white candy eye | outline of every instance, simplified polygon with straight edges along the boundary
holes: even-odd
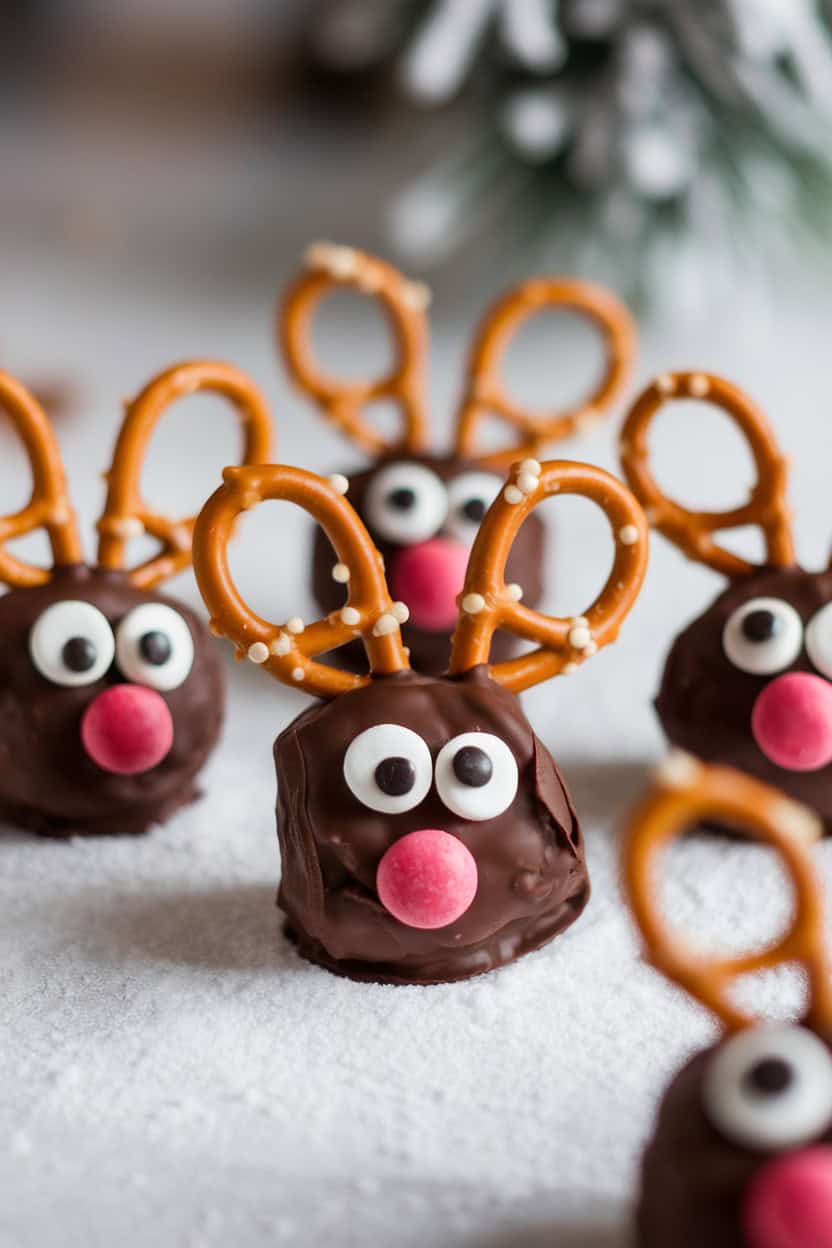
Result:
[[[518,785],[518,769],[514,756],[503,740],[489,733],[470,732],[459,735],[445,744],[437,756],[435,771],[437,791],[446,807],[461,818],[473,821],[483,821],[496,817],[508,808],[514,799]]]
[[[48,681],[63,686],[84,686],[99,680],[108,670],[113,660],[115,645],[111,627],[105,616],[93,604],[78,600],[68,600],[55,603],[46,609],[33,624],[29,637],[29,649],[31,658],[36,668]]]
[[[790,604],[781,599],[762,597],[749,600],[732,613],[724,626],[722,639],[724,652],[733,665],[746,672],[761,675],[772,674],[790,666],[800,654],[803,642],[803,627],[801,617]]]
[[[117,630],[116,655],[118,666],[124,676],[134,682],[160,690],[172,690],[184,682],[191,670],[194,654],[193,640],[186,621],[177,611],[162,603],[147,603],[134,608],[120,623]]]
[[[367,522],[382,538],[404,546],[427,540],[436,534],[444,523],[448,508],[448,496],[444,485],[437,475],[423,464],[402,461],[393,463],[383,468],[373,477],[366,494],[365,511]]]
[[[405,812],[417,806],[429,792],[432,779],[432,760],[427,744],[417,733],[403,726],[394,724],[380,724],[364,730],[349,745],[344,758],[343,771],[346,782],[354,796],[364,805],[378,812],[392,814]]]
[[[780,1151],[804,1144],[821,1134],[832,1124],[832,1055],[824,1043],[806,1028],[790,1025],[768,1025],[748,1029],[725,1041],[715,1052],[706,1071],[703,1087],[704,1107],[714,1126],[734,1143],[759,1151]]]
[[[449,510],[447,527],[457,539],[468,544],[472,543],[484,515],[498,494],[504,481],[495,474],[482,471],[470,471],[462,474],[448,483]]]
[[[811,618],[806,627],[806,648],[811,662],[820,673],[832,680],[832,602],[823,607]]]

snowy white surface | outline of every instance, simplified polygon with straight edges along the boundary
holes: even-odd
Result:
[[[274,899],[279,870],[274,828],[273,736],[306,702],[249,665],[233,667],[226,734],[205,774],[206,798],[145,839],[49,843],[6,829],[0,836],[0,1239],[1,1248],[305,1245],[467,1248],[615,1248],[626,1243],[637,1158],[663,1085],[685,1056],[709,1035],[709,1020],[638,961],[637,946],[617,894],[616,830],[663,745],[649,705],[662,656],[674,632],[715,592],[717,582],[656,540],[647,587],[619,642],[576,676],[536,690],[527,699],[530,718],[563,765],[584,821],[595,895],[583,918],[550,947],[497,974],[446,988],[390,988],[354,984],[303,963],[283,938]],[[27,375],[66,370],[83,382],[85,402],[60,430],[74,494],[90,534],[120,398],[174,357],[217,353],[250,370],[274,402],[283,459],[330,472],[356,461],[287,388],[274,359],[270,331],[272,293],[295,256],[280,253],[258,289],[206,295],[56,262],[7,254],[1,300],[5,356]],[[718,299],[704,325],[649,330],[637,376],[684,365],[724,370],[764,400],[793,459],[799,549],[809,567],[824,561],[832,532],[829,498],[828,311],[821,289],[795,283],[768,317],[757,298]],[[684,844],[671,861],[667,894],[681,922],[739,945],[759,938],[785,914],[781,882],[763,853],[738,845],[703,840]],[[311,613],[303,568],[308,534],[301,519],[277,512],[245,527],[235,560],[242,581],[276,617]],[[725,502],[748,482],[737,445],[712,421],[698,437],[670,417],[659,441],[663,464],[694,496]],[[558,607],[577,612],[603,574],[604,528],[588,508],[563,506],[552,551]],[[184,412],[164,427],[147,488],[170,503],[173,483],[189,476],[194,500],[211,486],[229,441],[195,434],[197,418]],[[439,307],[431,394],[441,428],[453,403],[468,325],[445,321]],[[515,376],[539,395],[573,370],[545,361],[532,338],[514,360]],[[19,504],[25,492],[17,450],[0,428],[0,492],[3,512]],[[779,1011],[794,1004],[793,982],[777,976],[755,989],[756,1001]],[[612,430],[605,426],[569,450],[612,467]],[[347,361],[362,334],[358,323],[337,344]],[[832,846],[822,846],[817,859],[831,871]],[[186,576],[178,588],[193,602],[195,587]],[[178,429],[192,437],[184,462]]]

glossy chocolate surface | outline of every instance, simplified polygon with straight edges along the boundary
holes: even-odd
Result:
[[[725,622],[735,609],[754,597],[782,598],[793,606],[806,624],[819,609],[832,601],[832,572],[810,573],[796,568],[781,570],[761,570],[739,580],[719,596],[705,613],[691,623],[677,638],[668,657],[655,707],[669,742],[707,761],[734,766],[780,789],[814,809],[823,821],[828,835],[832,830],[832,765],[813,771],[792,771],[772,763],[756,744],[751,728],[751,713],[756,698],[773,677],[747,673],[734,666],[723,652],[722,635]],[[804,647],[795,661],[784,671],[815,672]]]
[[[198,617],[186,605],[152,591],[147,592],[131,587],[126,573],[76,566],[57,569],[51,581],[43,587],[12,590],[0,599],[0,819],[49,835],[139,834],[197,796],[195,777],[218,738],[224,707],[224,677],[217,647]],[[35,667],[29,655],[29,633],[36,619],[51,604],[71,598],[93,603],[114,626],[137,604],[161,602],[175,609],[186,621],[195,646],[192,672],[178,688],[162,693],[174,723],[174,744],[165,758],[150,770],[134,775],[113,774],[100,768],[87,756],[80,739],[80,723],[84,710],[105,687],[124,679],[114,664],[100,680],[84,686],[66,687],[50,682]]]
[[[550,754],[534,735],[515,696],[491,681],[482,667],[461,678],[437,680],[412,672],[374,679],[370,685],[304,712],[280,735],[275,744],[278,791],[278,828],[283,870],[279,900],[302,955],[332,970],[355,979],[394,983],[433,983],[467,978],[506,964],[546,943],[576,920],[588,900],[589,884],[580,831],[565,785]],[[463,731],[491,732],[507,743],[518,763],[519,787],[511,806],[495,818],[473,823],[457,817],[441,801],[434,784],[420,805],[404,814],[380,814],[359,803],[342,775],[346,747],[363,729],[384,722],[404,725],[423,737],[434,761],[442,745]],[[379,902],[374,881],[381,856],[400,837],[420,828],[438,828],[461,839],[476,860],[479,882],[473,903],[459,920],[442,929],[424,930],[406,926],[391,916]]]

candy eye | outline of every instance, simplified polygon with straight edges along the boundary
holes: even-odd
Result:
[[[448,509],[448,497],[444,484],[434,472],[419,463],[397,462],[384,467],[373,478],[367,490],[365,509],[368,525],[384,539],[403,545],[414,544],[428,539],[435,535],[444,523]]]
[[[162,603],[146,603],[135,608],[122,620],[117,629],[116,656],[119,669],[131,681],[163,691],[175,689],[184,682],[191,670],[194,656],[193,640],[187,624],[182,616],[172,608]]]
[[[804,1027],[785,1025],[766,1025],[741,1032],[724,1042],[716,1051],[707,1069],[703,1086],[704,1105],[708,1116],[717,1129],[734,1143],[759,1151],[777,1151],[802,1145],[825,1131],[832,1123],[832,1054],[818,1037]]]
[[[451,481],[448,486],[449,508],[447,527],[458,540],[471,544],[486,512],[498,494],[503,483],[500,477],[495,474],[479,471],[473,471],[462,474]]]
[[[112,630],[105,616],[90,603],[78,600],[68,600],[53,604],[44,611],[34,623],[29,636],[29,649],[31,658],[38,671],[50,682],[63,686],[81,686],[94,683],[107,672],[113,660],[115,646]]]
[[[343,771],[346,782],[352,793],[362,804],[375,811],[392,814],[405,812],[417,806],[429,792],[432,779],[432,760],[427,744],[418,734],[403,726],[392,724],[379,724],[363,731],[350,744],[344,757]]]
[[[463,819],[474,821],[484,821],[495,817],[507,809],[514,799],[518,785],[518,769],[514,756],[503,740],[489,733],[470,732],[459,735],[445,744],[437,756],[435,774],[437,790],[442,801],[449,810]]]
[[[820,673],[832,680],[832,602],[818,611],[807,624],[806,631],[806,648],[811,662]]]
[[[803,627],[801,617],[790,604],[780,599],[762,597],[749,600],[731,614],[724,627],[722,640],[725,653],[733,665],[748,673],[762,675],[775,673],[789,667],[799,655],[803,642]]]

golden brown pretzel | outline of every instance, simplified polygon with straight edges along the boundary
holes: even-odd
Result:
[[[573,278],[534,278],[521,283],[503,295],[485,317],[477,332],[468,362],[466,387],[457,418],[456,450],[459,455],[479,459],[485,464],[505,470],[522,455],[537,455],[545,443],[563,438],[607,409],[626,384],[635,352],[636,329],[627,308],[605,288]],[[587,398],[567,408],[537,414],[514,401],[507,394],[499,371],[508,343],[526,319],[547,306],[576,311],[598,328],[603,337],[607,365],[596,387]],[[517,442],[509,448],[489,453],[478,451],[474,444],[478,426],[485,417],[497,415],[520,433]]]
[[[428,331],[425,309],[430,297],[425,285],[408,280],[389,264],[355,249],[330,243],[311,244],[305,255],[306,269],[287,290],[279,317],[279,331],[288,368],[296,384],[316,400],[328,418],[359,445],[375,455],[392,450],[419,451],[426,442],[425,378]],[[350,287],[380,300],[395,336],[397,357],[392,370],[384,377],[368,381],[341,381],[320,371],[314,358],[310,341],[310,325],[317,303],[335,287]],[[362,408],[379,399],[392,399],[399,405],[403,418],[402,437],[389,441],[363,417]]]
[[[509,481],[483,519],[470,556],[463,590],[459,600],[461,610],[452,645],[450,674],[459,674],[488,661],[493,633],[498,628],[541,644],[536,650],[491,667],[491,678],[516,693],[575,666],[612,641],[636,599],[647,568],[648,527],[637,501],[622,483],[598,467],[565,461],[538,462],[529,458],[514,466]],[[520,587],[505,584],[505,566],[513,541],[524,519],[540,501],[554,494],[580,494],[598,505],[610,521],[615,545],[614,563],[603,589],[583,616],[570,619],[552,617],[522,606]]]
[[[76,564],[84,561],[74,512],[70,503],[61,456],[49,421],[42,408],[29,391],[11,375],[0,369],[0,407],[9,417],[26,449],[32,470],[32,490],[30,500],[21,511],[0,518],[0,580],[14,588],[30,587],[44,584],[51,579],[52,570],[31,565],[17,558],[4,549],[3,543],[42,527],[48,531],[54,566]]]
[[[368,683],[372,677],[407,670],[409,666],[398,626],[408,617],[405,605],[391,602],[380,556],[360,519],[339,489],[340,479],[328,480],[302,470],[279,465],[225,469],[224,482],[203,507],[194,531],[194,568],[198,584],[212,618],[210,626],[215,635],[229,637],[237,646],[238,657],[248,657],[285,683],[327,699]],[[278,627],[251,611],[238,592],[229,572],[226,549],[237,515],[268,498],[292,502],[306,510],[324,529],[335,551],[348,585],[348,604],[323,619],[307,625],[296,618]],[[333,650],[360,636],[367,652],[370,674],[358,675],[316,662],[314,657]]]
[[[647,512],[650,522],[692,559],[700,562],[734,580],[754,570],[754,565],[715,543],[710,535],[720,530],[758,524],[765,536],[767,566],[784,567],[794,564],[794,550],[786,495],[788,466],[765,415],[743,391],[723,378],[705,372],[679,372],[660,375],[638,397],[628,415],[622,431],[621,460],[625,478]],[[724,512],[689,511],[664,494],[650,471],[647,435],[650,423],[665,402],[683,398],[707,399],[732,418],[747,438],[757,469],[758,479],[746,504]]]
[[[715,1014],[732,1031],[755,1021],[730,1001],[728,990],[732,979],[789,962],[801,963],[807,973],[810,989],[809,1023],[823,1029],[832,1028],[832,982],[824,945],[822,893],[807,847],[823,833],[819,823],[810,811],[749,776],[729,768],[702,764],[687,755],[674,751],[659,771],[657,783],[630,815],[623,854],[623,881],[626,898],[641,932],[649,962]],[[707,818],[742,827],[778,852],[793,882],[796,896],[795,914],[788,932],[768,947],[753,954],[721,958],[701,954],[679,938],[666,923],[654,899],[656,857],[688,828]]]
[[[112,464],[107,476],[108,490],[104,511],[98,523],[99,538],[98,561],[101,568],[120,569],[124,566],[125,547],[130,538],[147,533],[161,542],[162,551],[130,572],[130,582],[145,590],[178,573],[191,562],[191,543],[196,516],[176,520],[151,510],[142,499],[140,486],[141,472],[151,435],[164,411],[179,398],[201,391],[214,391],[228,398],[237,409],[244,431],[243,463],[258,463],[269,459],[272,422],[264,399],[251,380],[234,366],[211,360],[196,360],[172,366],[153,378],[129,405],[116,443]]]

